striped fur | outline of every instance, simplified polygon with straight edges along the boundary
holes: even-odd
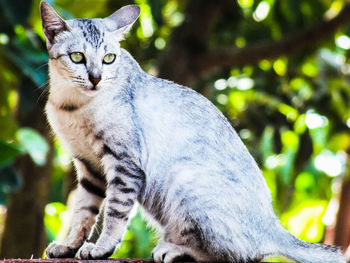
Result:
[[[224,116],[206,99],[191,89],[146,74],[128,52],[120,48],[119,42],[140,14],[138,6],[126,6],[105,19],[88,19],[62,20],[47,3],[41,2],[41,12],[49,55],[50,91],[46,111],[51,127],[61,142],[73,156],[79,182],[71,232],[63,244],[53,243],[46,250],[47,257],[69,257],[73,255],[82,259],[92,259],[107,258],[121,242],[133,208],[137,202],[147,216],[157,224],[164,236],[152,253],[156,262],[171,262],[183,258],[207,261],[258,262],[268,255],[280,254],[303,263],[322,263],[346,262],[337,248],[304,242],[290,235],[280,224],[272,209],[270,193],[262,175],[250,154]],[[90,242],[89,235],[99,213],[104,215],[103,229],[96,242]],[[81,52],[85,58],[81,63],[71,61],[70,52]],[[111,53],[117,56],[110,64],[103,62],[104,56]],[[91,76],[100,76],[99,84],[90,82]]]

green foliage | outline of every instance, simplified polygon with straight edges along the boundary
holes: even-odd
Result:
[[[17,140],[19,145],[23,148],[25,152],[29,154],[35,164],[42,166],[46,163],[46,159],[49,149],[49,147],[46,141],[39,133],[32,129],[28,128],[21,128],[16,131],[15,136],[16,140]]]
[[[24,152],[24,150],[18,146],[12,143],[8,143],[3,141],[0,141],[0,168],[3,168],[10,164],[18,155]]]
[[[149,228],[148,228],[146,223],[141,216],[140,211],[138,211],[131,221],[126,233],[123,241],[120,247],[116,251],[112,257],[113,258],[151,258],[151,251],[155,245],[157,240],[156,239],[155,232]]]
[[[19,187],[21,182],[20,176],[17,170],[13,164],[16,158],[21,155],[28,154],[36,165],[44,165],[46,161],[46,156],[48,152],[48,146],[45,140],[39,133],[32,129],[26,128],[21,128],[16,131],[13,142],[1,141],[0,139],[0,204],[6,204],[7,195],[13,190]]]
[[[46,204],[44,221],[47,234],[48,238],[50,242],[54,241],[57,237],[62,226],[62,224],[67,222],[68,220],[68,216],[66,210],[66,206],[63,204],[59,202],[53,202],[53,203]]]
[[[299,237],[299,238],[313,242],[320,242],[323,236],[324,224],[322,223],[322,219],[327,207],[327,202],[323,200],[310,200],[301,202],[299,202],[293,205],[293,208],[288,211],[281,216],[281,221],[284,226],[294,235]]]
[[[275,209],[285,227],[298,237],[311,241],[322,241],[324,229],[324,216],[329,201],[332,196],[332,182],[344,172],[344,160],[342,153],[350,148],[350,95],[349,82],[350,26],[338,30],[334,37],[317,46],[309,48],[295,55],[271,60],[262,60],[258,64],[228,69],[219,69],[202,80],[202,85],[209,87],[209,97],[226,115],[235,127],[261,168],[271,192]],[[37,92],[41,93],[47,82],[47,58],[38,7],[40,0],[26,1],[0,1],[0,203],[5,204],[9,192],[20,185],[20,178],[13,164],[20,155],[28,154],[37,165],[45,164],[48,151],[47,142],[34,130],[18,126],[16,118],[19,102],[26,113],[37,103]],[[242,47],[264,41],[276,40],[316,21],[324,16],[330,17],[340,12],[346,0],[314,0],[310,1],[294,0],[239,0],[221,13],[209,40],[209,48],[221,47],[225,45]],[[184,21],[184,8],[187,1],[169,0],[134,0],[141,8],[141,16],[127,40],[122,43],[136,58],[147,72],[156,72],[156,59],[167,46],[172,30]],[[45,223],[49,240],[55,239],[66,217],[65,197],[63,192],[69,169],[69,158],[60,145],[55,143],[56,152],[52,182],[52,203],[48,204],[45,216]],[[138,212],[131,222],[123,242],[115,257],[149,257],[156,240],[153,232],[148,230],[145,223]],[[63,17],[105,17],[123,5],[133,1],[50,0],[50,2]]]
[[[221,74],[217,80],[213,80],[214,87],[213,100],[232,120],[246,144],[260,165],[272,194],[276,211],[286,228],[298,237],[311,241],[322,241],[324,226],[322,220],[332,193],[330,188],[334,177],[339,176],[344,172],[344,160],[342,152],[349,148],[349,133],[345,134],[349,127],[350,108],[349,101],[349,87],[349,68],[348,64],[349,52],[340,47],[338,42],[329,40],[324,46],[295,56],[279,58],[273,61],[263,60],[257,65],[234,68],[228,73]],[[265,30],[263,36],[266,40],[279,38],[287,32],[295,31],[301,26],[317,19],[323,13],[339,12],[345,1],[264,1],[270,6],[266,15],[260,22],[253,16],[262,1],[238,1],[245,18],[242,25],[243,30],[236,38],[236,45],[241,46],[256,42],[261,37],[255,30]],[[349,31],[338,32],[339,36],[346,36]],[[232,36],[231,43],[235,41]],[[259,150],[255,145],[260,145]],[[347,41],[346,37],[342,40]]]

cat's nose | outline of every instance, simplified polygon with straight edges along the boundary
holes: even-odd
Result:
[[[89,79],[91,83],[95,86],[99,83],[101,79],[101,75],[95,75],[89,74]]]

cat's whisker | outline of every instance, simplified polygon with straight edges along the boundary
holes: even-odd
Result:
[[[39,86],[38,87],[37,86],[35,90],[38,91],[36,90],[40,90],[48,88],[49,84],[49,80],[46,81]]]
[[[85,82],[84,81],[80,81],[74,80],[71,82],[81,84],[85,84]]]
[[[45,63],[37,67],[36,70],[40,70],[41,68],[46,67],[48,66],[48,62],[46,63]]]
[[[44,97],[46,97],[49,92],[49,81],[47,81],[41,85],[36,89],[38,89],[42,90],[42,91],[38,97],[36,103],[37,104],[38,104],[40,100]]]

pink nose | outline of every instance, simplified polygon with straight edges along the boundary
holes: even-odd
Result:
[[[100,82],[101,78],[101,76],[95,76],[89,75],[89,79],[91,83],[95,86]]]

